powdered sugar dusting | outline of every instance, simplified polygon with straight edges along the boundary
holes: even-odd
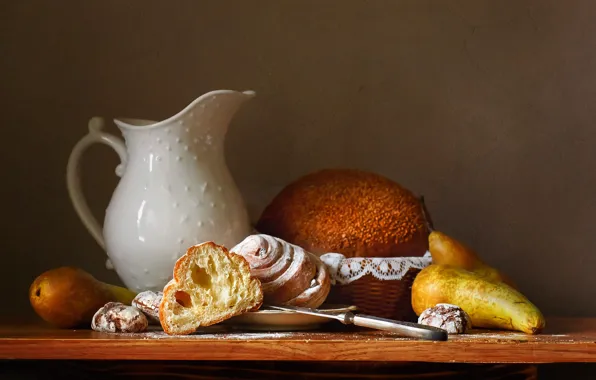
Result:
[[[384,341],[407,340],[412,339],[398,335],[381,331],[372,330],[364,332],[336,332],[312,331],[255,331],[239,330],[223,326],[211,326],[199,329],[197,332],[187,335],[169,335],[162,330],[154,326],[150,326],[148,331],[137,333],[113,333],[108,335],[114,336],[119,339],[152,340],[191,341],[201,340],[204,341],[272,341],[281,340],[302,341],[306,342],[323,340],[328,341],[338,340],[339,341]]]
[[[154,323],[159,324],[159,307],[163,296],[163,292],[143,291],[136,296],[132,301],[132,305],[143,312],[150,321]]]
[[[469,315],[461,308],[455,305],[444,303],[440,303],[435,306],[428,308],[421,313],[418,319],[418,323],[425,325],[432,326],[444,329],[450,334],[458,334],[465,333],[472,325]]]
[[[244,332],[236,333],[204,334],[198,333],[187,335],[169,335],[162,331],[156,331],[154,332],[148,332],[135,335],[142,339],[164,339],[193,340],[197,339],[212,340],[273,340],[285,338],[296,337],[296,334],[289,332],[279,333],[281,332],[245,333]]]
[[[476,339],[483,340],[487,339],[514,340],[528,340],[528,335],[521,333],[502,333],[504,332],[496,333],[486,333],[469,333],[460,335],[461,339]]]
[[[119,302],[108,302],[95,313],[91,322],[91,328],[96,331],[101,332],[107,332],[111,333],[120,332],[134,333],[146,331],[148,326],[148,322],[146,316],[138,309],[132,306],[125,305]]]

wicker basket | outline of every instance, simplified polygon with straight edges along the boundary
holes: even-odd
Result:
[[[411,289],[414,279],[421,269],[410,268],[406,274],[399,280],[380,280],[369,274],[368,274],[357,280],[345,285],[336,285],[332,287],[327,302],[335,304],[339,304],[356,305],[360,312],[380,317],[394,319],[404,321],[416,321],[416,316],[411,305]]]

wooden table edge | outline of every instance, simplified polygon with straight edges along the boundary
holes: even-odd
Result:
[[[389,336],[370,330],[362,332],[340,332],[272,333],[222,334],[210,332],[205,335],[172,337],[166,336],[162,333],[117,335],[97,333],[90,330],[59,330],[37,324],[0,324],[0,360],[144,360],[199,361],[323,361],[469,363],[489,364],[500,363],[596,363],[596,318],[547,318],[547,327],[551,328],[543,334],[532,336],[514,332],[492,331],[451,336],[447,342],[433,342]]]
[[[505,343],[429,342],[411,341],[351,342],[347,341],[339,342],[275,340],[259,341],[194,341],[190,340],[168,341],[160,341],[158,345],[149,341],[96,340],[92,343],[84,340],[10,339],[0,339],[0,360],[157,360],[190,361],[347,361],[461,363],[528,363],[532,364],[549,363],[596,363],[596,342],[574,343],[565,344],[528,342],[515,344]]]

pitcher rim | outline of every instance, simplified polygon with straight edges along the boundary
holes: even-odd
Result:
[[[240,91],[228,89],[221,89],[219,90],[213,90],[205,93],[196,98],[181,110],[175,114],[161,121],[156,121],[138,118],[122,117],[117,117],[113,118],[114,123],[120,127],[126,129],[151,129],[158,128],[173,121],[206,98],[216,95],[225,94],[236,94],[245,96],[247,98],[251,98],[255,96],[256,92],[252,90],[248,90]],[[127,120],[141,122],[137,125],[128,123]]]

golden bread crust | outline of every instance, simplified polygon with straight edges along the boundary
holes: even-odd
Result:
[[[299,178],[282,189],[264,210],[256,225],[256,230],[260,233],[271,235],[302,247],[308,251],[318,255],[331,252],[341,253],[348,257],[382,257],[423,256],[428,248],[428,229],[421,202],[412,192],[386,177],[370,172],[353,169],[324,169]]]
[[[258,310],[263,302],[263,293],[260,280],[250,277],[250,268],[248,262],[242,257],[230,252],[224,247],[211,242],[206,242],[188,248],[187,252],[177,260],[173,272],[173,277],[164,288],[162,300],[159,309],[160,322],[164,331],[168,334],[184,335],[192,333],[200,327],[213,325],[245,312]],[[233,293],[235,288],[224,289],[227,283],[222,282],[225,276],[232,277],[241,282],[238,289],[238,294],[244,292],[249,295],[241,299],[234,299],[234,305],[224,311],[217,309],[221,300],[213,299],[209,303],[205,297],[206,294],[216,295],[227,289],[227,295],[233,297],[238,295]],[[224,273],[209,273],[209,281],[220,281],[211,287],[197,283],[193,276],[198,267],[205,274],[211,268],[204,268],[197,264],[202,258],[208,260],[210,254],[216,268],[218,262],[227,264],[228,270]],[[185,305],[185,301],[180,300],[179,292],[184,293],[190,305]],[[183,309],[184,313],[186,323],[181,323],[182,318],[176,313]]]

